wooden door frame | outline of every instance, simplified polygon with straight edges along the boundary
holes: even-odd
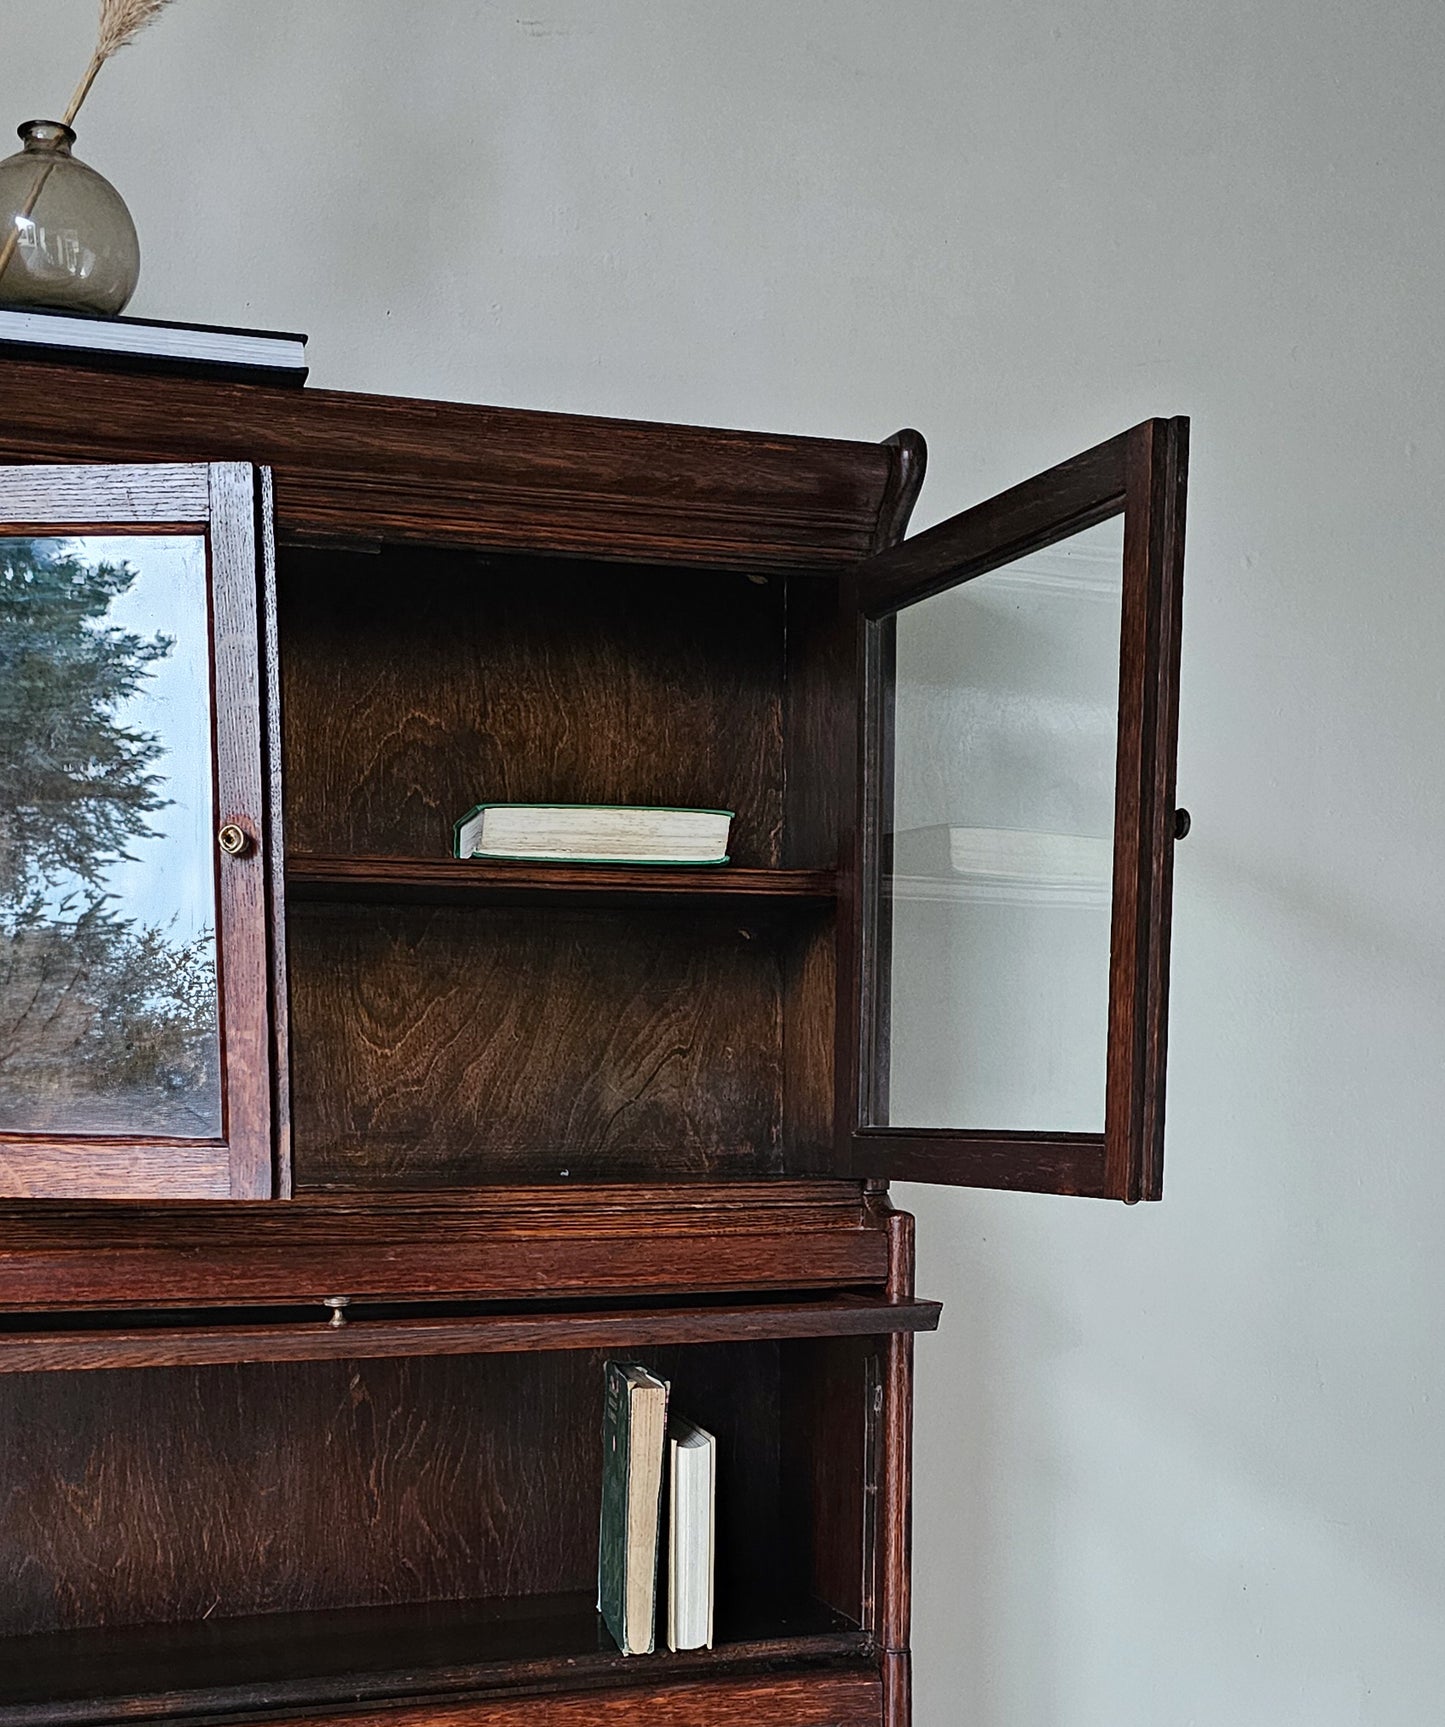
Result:
[[[7,536],[204,534],[206,540],[212,707],[212,754],[216,828],[235,823],[246,837],[245,850],[235,857],[216,852],[219,1053],[222,1073],[222,1131],[215,1137],[0,1132],[0,1196],[75,1199],[266,1198],[273,1192],[273,1050],[271,1038],[267,872],[270,850],[267,789],[263,782],[258,515],[261,500],[256,471],[246,463],[30,465],[0,469],[0,532]]]
[[[847,838],[839,883],[840,974],[836,1162],[841,1174],[1121,1199],[1158,1199],[1162,1190],[1165,1067],[1188,420],[1151,419],[857,566],[847,578],[847,597],[856,618],[857,743],[845,796]],[[886,1046],[879,987],[889,936],[871,887],[880,877],[881,822],[891,789],[892,621],[897,611],[1122,513],[1125,529],[1105,1122],[1103,1133],[1004,1132],[874,1126]]]

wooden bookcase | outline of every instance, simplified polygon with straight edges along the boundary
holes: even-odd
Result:
[[[325,1719],[342,1727],[705,1727],[907,1727],[912,1336],[939,1319],[913,1292],[912,1220],[888,1203],[890,1176],[1135,1199],[1159,1194],[1186,426],[1154,420],[939,528],[902,538],[924,469],[918,435],[856,444],[157,378],[0,363],[0,548],[135,559],[211,726],[199,805],[206,862],[165,856],[200,892],[215,976],[207,1057],[166,1069],[191,1114],[111,1076],[80,1095],[46,1050],[35,1095],[0,1077],[0,1727]],[[898,616],[932,596],[1121,514],[1124,520],[1104,1116],[1097,1130],[893,1125],[889,1116],[892,760]],[[623,1660],[600,1630],[594,1606],[603,1359],[625,1353],[670,1376],[676,1404],[720,1436],[718,1643],[712,1651]],[[728,866],[693,870],[456,863],[450,823],[479,798],[724,805],[737,811]],[[14,980],[36,951],[12,867],[0,1001],[25,1031]],[[91,1018],[72,1033],[77,1062],[126,1031],[94,977],[78,970]],[[191,642],[165,572],[200,568]],[[23,609],[0,613],[14,673]]]

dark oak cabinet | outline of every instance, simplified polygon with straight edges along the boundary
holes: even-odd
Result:
[[[0,1727],[140,1721],[687,1727],[907,1727],[912,1338],[939,1318],[913,1291],[912,1221],[888,1203],[889,1177],[1137,1199],[1160,1195],[1186,423],[1154,420],[911,540],[903,537],[925,464],[916,433],[871,445],[0,364],[0,921],[0,1602]],[[625,1661],[594,1612],[603,1360],[645,1359],[720,1442],[717,1647]],[[735,811],[729,864],[711,870],[459,862],[450,857],[451,822],[478,799],[725,806]]]

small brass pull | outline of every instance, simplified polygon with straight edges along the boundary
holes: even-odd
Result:
[[[221,827],[217,836],[220,849],[230,857],[243,857],[251,848],[251,839],[244,829],[235,823],[227,823]]]

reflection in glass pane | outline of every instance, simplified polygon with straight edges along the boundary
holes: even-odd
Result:
[[[221,1132],[208,597],[202,536],[0,537],[0,1131],[214,1137]]]
[[[886,825],[883,923],[891,919],[891,952],[883,974],[890,1012],[885,1108],[875,1118],[888,1125],[1004,1131],[1103,1132],[1104,1116],[1122,571],[1123,518],[1118,517],[900,612],[897,619],[894,808]]]

